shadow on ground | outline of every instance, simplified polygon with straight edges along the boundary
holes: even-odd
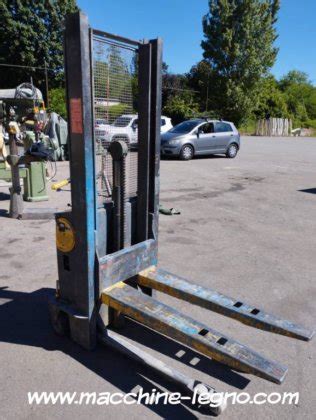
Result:
[[[2,201],[9,200],[10,198],[10,194],[5,193],[1,192],[0,193],[0,201]]]
[[[95,351],[90,352],[83,349],[65,337],[57,336],[53,331],[49,321],[48,310],[48,298],[54,294],[54,290],[49,288],[43,288],[31,293],[12,291],[5,287],[0,287],[0,317],[2,324],[0,331],[0,341],[43,348],[47,351],[59,350],[72,357],[80,363],[106,380],[126,394],[137,388],[143,387],[144,392],[151,392],[154,387],[159,392],[164,392],[164,388],[171,392],[179,392],[177,386],[168,382],[153,371],[115,352],[100,345]],[[184,363],[192,366],[194,361],[195,368],[211,376],[219,379],[240,389],[244,389],[249,382],[247,378],[229,368],[207,358],[182,345],[140,325],[132,320],[128,320],[125,329],[119,330],[121,334]],[[209,414],[202,408],[193,407],[188,403],[176,405],[145,405],[158,415],[164,418],[173,418],[192,419],[199,418],[200,413]],[[180,360],[176,355],[181,350],[182,356]],[[194,410],[196,416],[188,409]],[[212,382],[207,384],[212,386]]]
[[[316,194],[316,188],[312,188],[308,189],[304,189],[298,191],[301,192],[312,194]]]
[[[226,160],[226,156],[224,155],[198,155],[193,157],[193,160],[198,160],[217,159],[221,159],[225,158]],[[169,156],[165,155],[163,156],[161,156],[161,160],[168,161],[168,160],[173,161],[178,161],[179,159],[179,157],[170,155]]]

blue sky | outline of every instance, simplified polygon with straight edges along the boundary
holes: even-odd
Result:
[[[164,60],[169,66],[170,71],[176,73],[188,72],[192,65],[202,58],[202,51],[200,43],[203,36],[201,20],[208,9],[208,0],[86,0],[77,0],[80,8],[88,15],[91,26],[98,29],[122,35],[134,39],[162,37],[164,41]],[[281,9],[279,13],[279,20],[277,26],[279,37],[276,44],[280,49],[276,63],[271,71],[278,78],[292,69],[298,69],[306,72],[315,85],[316,82],[316,0],[281,0]]]

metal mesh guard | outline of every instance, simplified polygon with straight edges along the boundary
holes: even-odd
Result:
[[[98,197],[98,204],[101,205],[112,196],[112,159],[108,151],[109,143],[117,139],[126,141],[129,147],[126,165],[126,180],[127,184],[126,193],[128,198],[136,195],[137,191],[138,138],[138,53],[137,48],[130,46],[93,34],[92,38],[93,64],[94,123],[94,136],[96,156],[96,189]]]

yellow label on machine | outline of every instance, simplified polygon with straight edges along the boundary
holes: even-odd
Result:
[[[57,219],[56,224],[56,244],[59,251],[67,253],[72,251],[75,245],[75,233],[73,228],[70,222],[65,218],[62,218],[62,217]]]

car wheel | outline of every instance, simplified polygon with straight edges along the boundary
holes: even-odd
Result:
[[[236,157],[238,152],[238,146],[235,144],[231,144],[228,148],[226,152],[226,156],[227,158],[231,158],[231,159]]]
[[[194,150],[192,146],[188,144],[187,144],[183,146],[180,152],[180,154],[179,156],[181,160],[189,160],[193,158],[194,154]]]

